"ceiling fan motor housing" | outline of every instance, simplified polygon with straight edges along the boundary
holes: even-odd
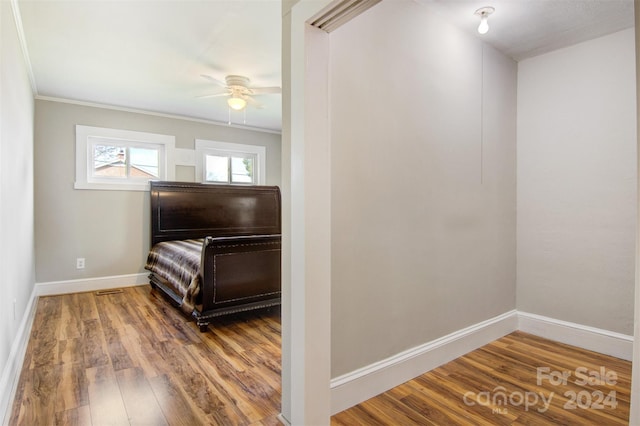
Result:
[[[250,82],[249,78],[243,76],[233,75],[228,75],[225,80],[227,85],[231,90],[235,89],[241,92],[245,89],[248,89]]]

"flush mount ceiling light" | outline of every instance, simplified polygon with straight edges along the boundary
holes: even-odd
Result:
[[[477,9],[474,14],[480,17],[480,23],[478,27],[478,32],[481,34],[485,34],[489,31],[488,20],[488,16],[492,14],[495,10],[492,6],[487,6]]]

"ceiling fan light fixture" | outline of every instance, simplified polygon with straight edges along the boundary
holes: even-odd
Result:
[[[491,15],[495,10],[492,6],[488,6],[477,9],[474,14],[480,17],[480,23],[478,27],[478,33],[482,34],[486,34],[489,30],[488,19],[489,15]]]
[[[233,97],[228,98],[227,102],[230,108],[239,111],[245,108],[247,104],[246,100],[240,97],[233,96]]]

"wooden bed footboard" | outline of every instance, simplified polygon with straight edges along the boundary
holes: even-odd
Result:
[[[191,313],[202,331],[206,331],[211,319],[220,315],[278,305],[281,300],[281,244],[280,193],[278,188],[273,186],[235,186],[151,181],[151,245],[162,241],[204,238],[201,260],[202,281],[197,304]],[[179,307],[182,300],[162,278],[151,273],[150,280],[151,285],[161,290]]]
[[[206,238],[203,247],[203,281],[200,312],[195,314],[198,325],[206,328],[209,319],[219,315],[281,304],[281,235],[267,235],[265,236],[253,236]]]

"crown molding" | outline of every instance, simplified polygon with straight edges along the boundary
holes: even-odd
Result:
[[[10,3],[16,28],[17,34],[21,48],[28,76],[34,96],[38,94],[37,86],[34,74],[24,31],[21,14],[19,9],[18,0],[11,0]]]
[[[126,112],[147,115],[171,119],[187,121],[239,129],[280,135],[281,131],[275,130],[236,124],[196,118],[192,117],[144,110],[140,109],[104,104],[93,102],[75,100],[71,99],[47,96],[36,95],[34,99],[38,100],[62,103],[90,107]]]

